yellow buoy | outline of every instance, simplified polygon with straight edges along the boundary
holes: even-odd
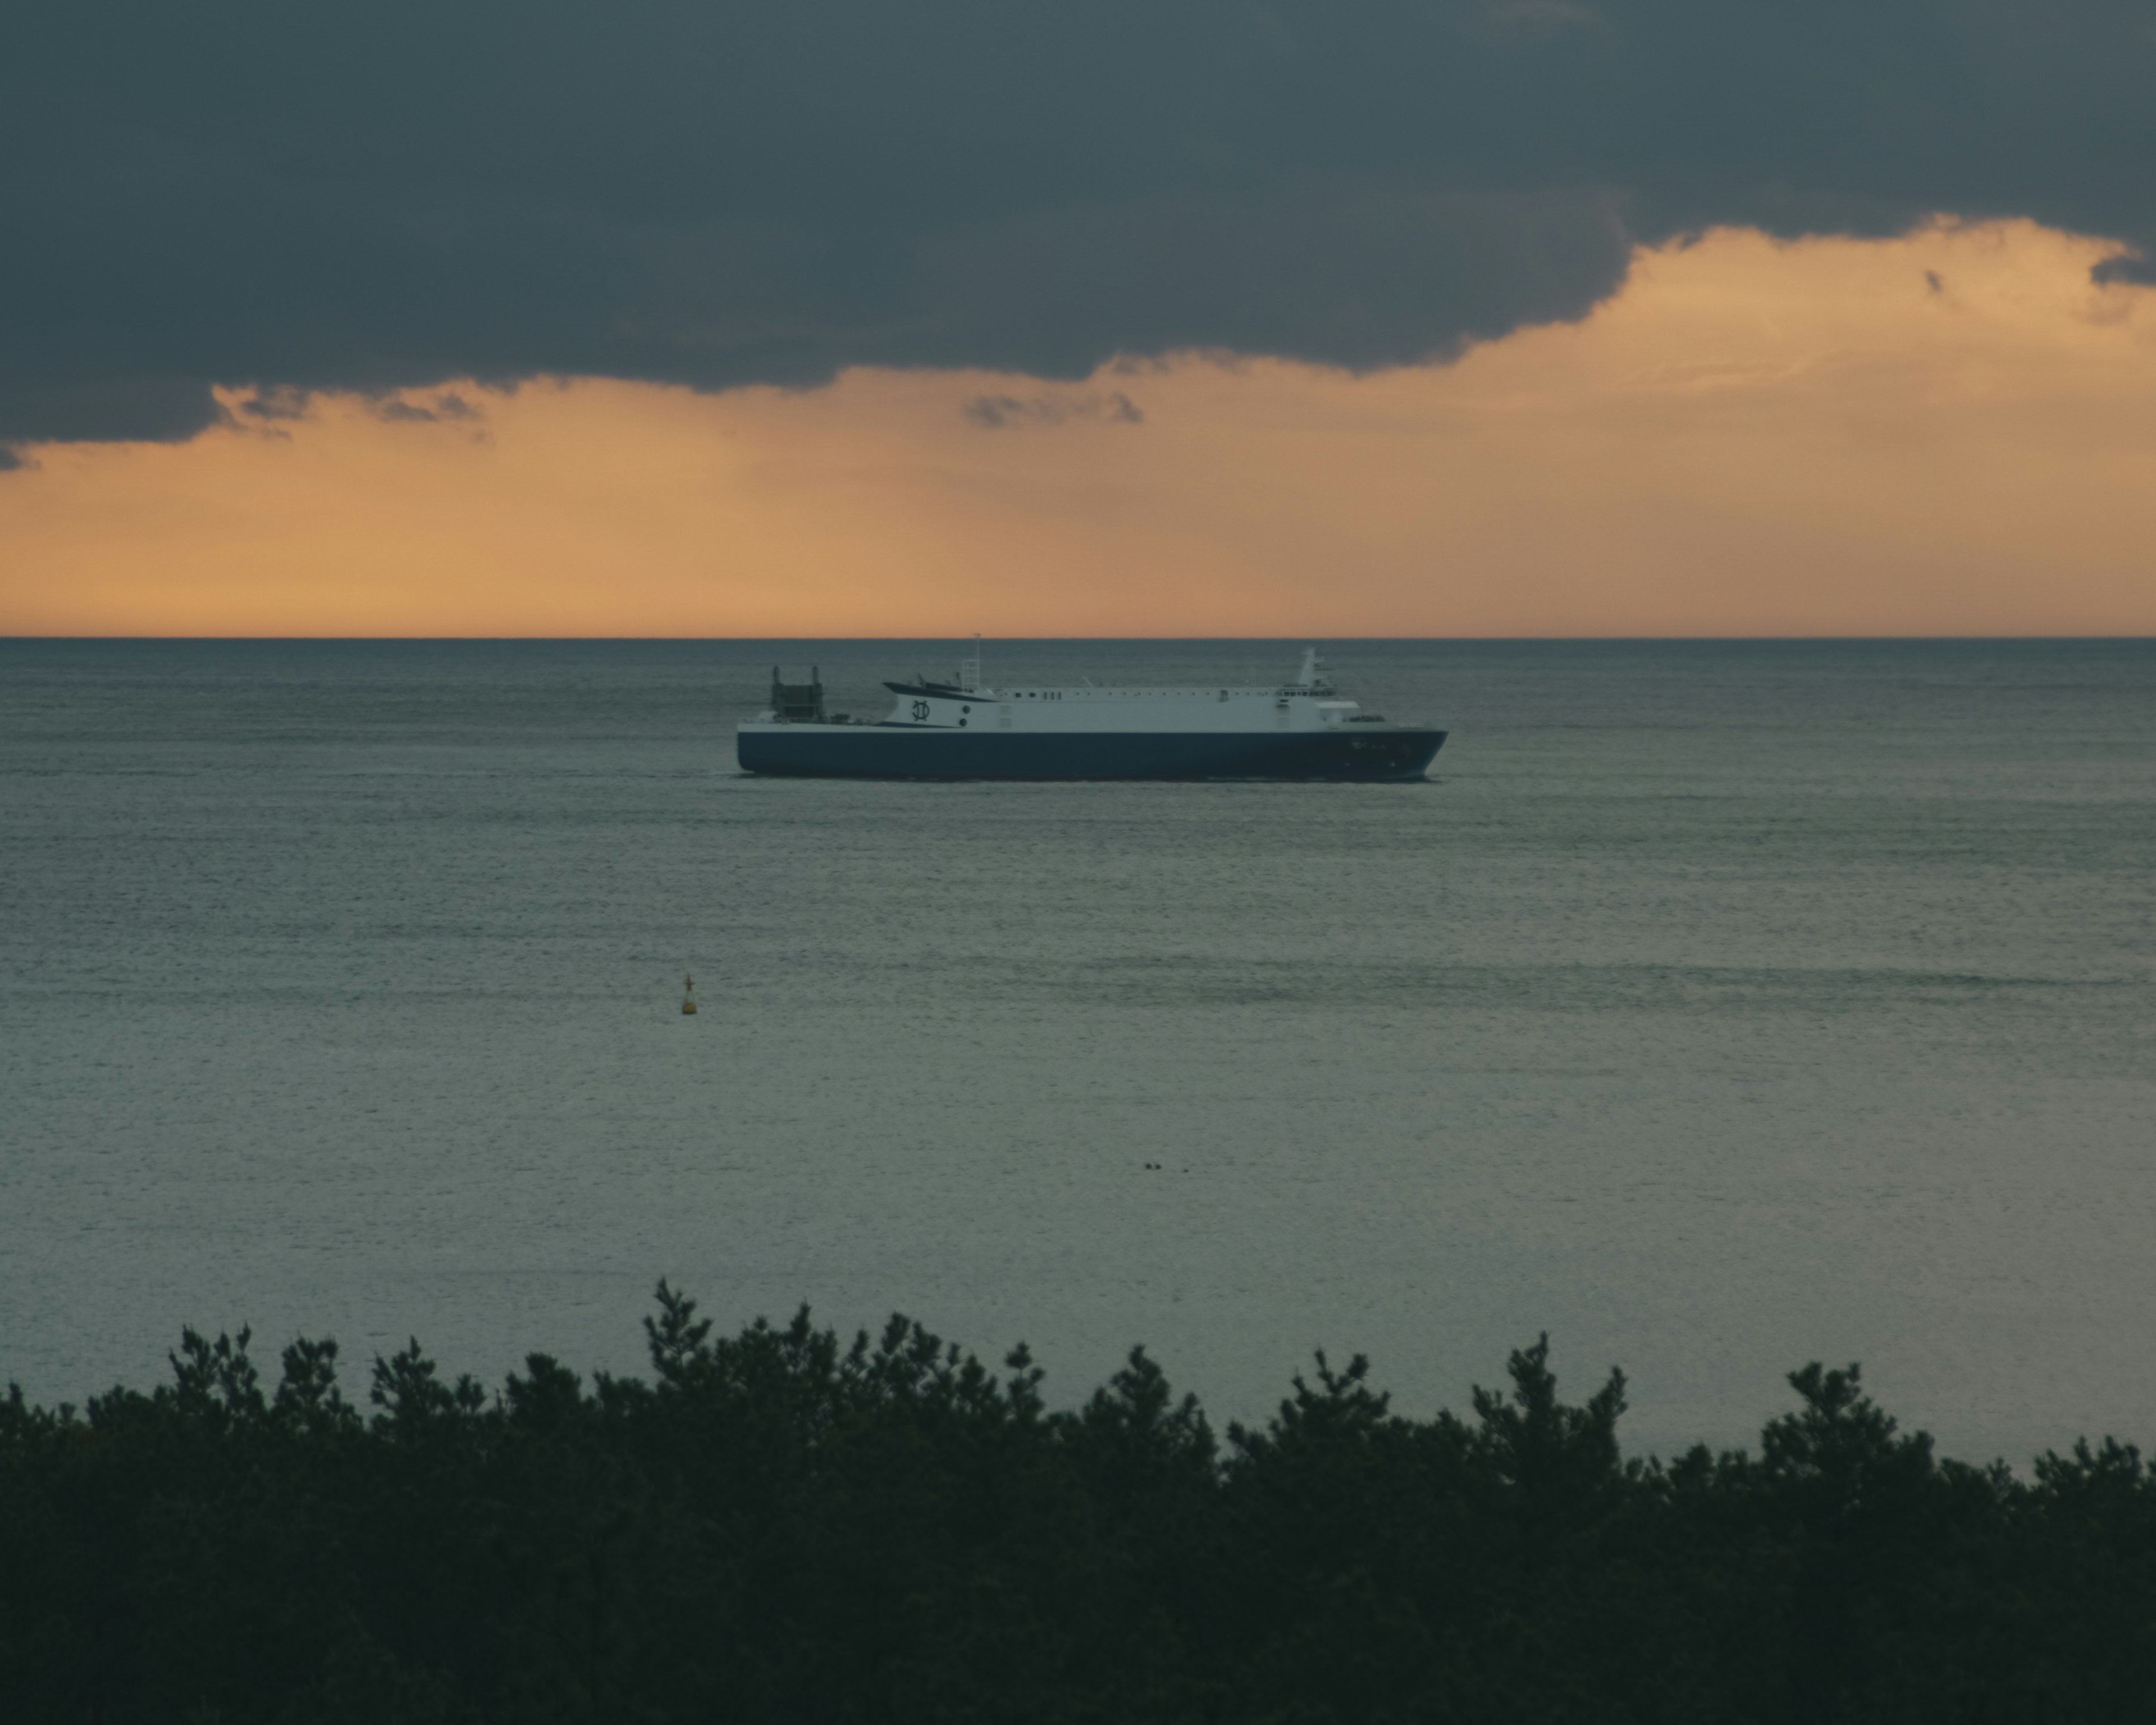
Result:
[[[693,997],[693,976],[685,975],[685,997],[680,1010],[684,1015],[693,1015],[698,1011],[697,1005]]]

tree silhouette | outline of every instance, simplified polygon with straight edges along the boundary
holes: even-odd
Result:
[[[2139,1721],[2156,1676],[2156,1481],[2136,1450],[2109,1440],[2038,1458],[2030,1476],[1940,1459],[1866,1397],[1856,1367],[1792,1373],[1796,1406],[1766,1423],[1757,1454],[1695,1450],[1666,1463],[1621,1454],[1622,1373],[1575,1405],[1561,1399],[1546,1335],[1509,1358],[1507,1389],[1473,1391],[1469,1417],[1399,1414],[1358,1355],[1337,1369],[1322,1353],[1262,1425],[1214,1430],[1143,1348],[1083,1400],[1051,1408],[1040,1368],[1021,1347],[994,1369],[904,1317],[847,1342],[803,1312],[726,1336],[664,1281],[646,1327],[650,1378],[583,1377],[538,1353],[495,1389],[444,1374],[416,1343],[372,1363],[363,1408],[341,1394],[333,1343],[295,1340],[266,1386],[249,1334],[182,1334],[167,1384],[49,1409],[0,1399],[0,1718],[14,1722],[957,1721]]]

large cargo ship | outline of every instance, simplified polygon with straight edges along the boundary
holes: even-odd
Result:
[[[819,671],[806,684],[788,684],[774,669],[771,709],[738,727],[737,754],[744,771],[777,776],[970,780],[1203,779],[1395,781],[1421,779],[1447,734],[1434,726],[1391,723],[1340,696],[1313,648],[1293,681],[1272,686],[1151,688],[1082,686],[991,688],[983,680],[978,651],[952,681],[888,682],[896,704],[880,721],[828,714]]]

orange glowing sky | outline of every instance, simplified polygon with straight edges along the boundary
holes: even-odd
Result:
[[[1640,256],[1626,289],[1581,324],[1527,330],[1442,365],[1368,374],[1199,356],[1111,369],[1080,385],[972,372],[855,371],[817,390],[721,393],[594,380],[315,400],[302,418],[171,445],[48,445],[0,483],[0,634],[475,636],[2156,634],[2156,290],[2090,281],[2107,244],[2015,223],[1933,227],[1897,240],[1778,243],[1740,231]],[[469,418],[397,418],[454,394],[475,411]],[[998,427],[964,408],[1007,397]]]

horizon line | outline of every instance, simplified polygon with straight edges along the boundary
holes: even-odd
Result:
[[[1094,642],[1197,643],[1387,642],[1792,644],[1850,643],[1960,644],[1993,642],[2156,644],[2156,633],[1798,634],[1351,634],[1310,631],[1288,634],[928,634],[911,635],[811,634],[58,634],[0,632],[0,644],[700,644],[760,641],[848,643]]]

